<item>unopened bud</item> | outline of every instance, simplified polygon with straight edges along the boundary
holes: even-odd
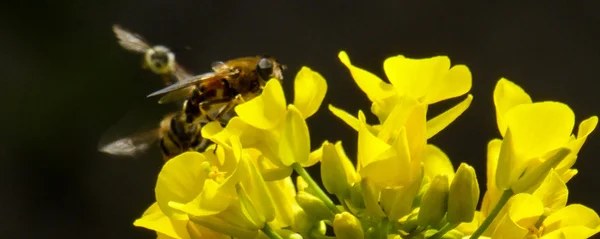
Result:
[[[299,206],[310,216],[314,217],[319,220],[330,220],[335,216],[326,206],[323,201],[312,195],[304,191],[300,191],[296,196],[296,200]]]
[[[349,174],[355,173],[352,163],[348,158],[338,152],[335,145],[328,142],[323,143],[323,150],[321,164],[321,176],[324,187],[330,193],[335,194],[338,198],[343,199],[349,198],[350,194],[349,190],[350,186],[348,180]]]
[[[360,221],[356,217],[351,214],[347,212],[343,212],[339,214],[336,214],[333,221],[333,226],[334,232],[337,238],[358,239],[364,239],[364,233]]]
[[[474,217],[480,194],[478,182],[476,177],[475,170],[470,166],[462,162],[456,173],[450,186],[448,202],[448,210],[447,219],[449,223],[454,223],[471,222]]]
[[[448,176],[444,174],[442,175],[438,175],[433,179],[427,192],[423,196],[419,213],[418,217],[418,221],[419,225],[424,227],[432,225],[437,225],[442,219],[446,213],[447,209],[448,198],[449,188]]]

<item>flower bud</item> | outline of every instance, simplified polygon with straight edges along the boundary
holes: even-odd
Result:
[[[360,183],[355,183],[350,189],[350,198],[346,200],[345,201],[345,202],[349,209],[354,215],[358,215],[363,213],[364,212],[366,208],[364,198],[362,192],[362,187]]]
[[[448,204],[449,184],[447,175],[437,175],[432,181],[428,190],[423,196],[419,213],[418,220],[419,225],[424,227],[432,225],[437,225],[442,219],[446,213]]]
[[[336,143],[336,145],[326,142],[323,145],[323,153],[321,163],[321,175],[323,184],[326,190],[330,193],[335,194],[338,198],[343,199],[350,197],[349,187],[351,186],[349,181],[353,179],[356,173],[351,161],[345,154],[341,146],[341,142]]]
[[[413,232],[418,226],[417,219],[417,215],[419,214],[411,214],[410,216],[409,214],[405,222],[402,223],[402,225],[401,230],[405,232]]]
[[[343,212],[335,215],[333,222],[333,226],[334,232],[337,238],[360,239],[364,239],[364,233],[360,221],[356,217],[351,214],[347,212]]]
[[[447,219],[449,223],[454,223],[471,222],[474,217],[480,194],[479,187],[474,168],[464,163],[461,163],[451,183],[448,198],[448,210]]]
[[[312,195],[304,191],[300,191],[296,196],[296,201],[309,216],[313,216],[318,220],[330,220],[335,216],[326,206],[323,201]]]

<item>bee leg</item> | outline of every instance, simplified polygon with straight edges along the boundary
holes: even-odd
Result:
[[[229,98],[225,98],[221,99],[217,99],[204,101],[201,102],[197,105],[201,113],[207,117],[210,121],[215,121],[221,117],[214,117],[210,115],[211,106],[215,104],[224,103],[228,102],[227,106],[228,105],[231,103],[231,99]]]
[[[234,107],[239,104],[243,103],[246,101],[242,98],[241,94],[238,94],[233,100],[228,102],[228,104],[221,108],[217,114],[214,118],[219,119],[221,119],[225,113],[229,112]]]

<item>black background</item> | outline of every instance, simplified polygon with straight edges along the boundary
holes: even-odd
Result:
[[[520,85],[536,100],[555,100],[569,103],[576,115],[578,122],[600,112],[598,105],[599,27],[598,6],[590,1],[558,1],[485,3],[481,1],[381,1],[377,2],[331,1],[213,1],[107,0],[89,1],[16,1],[0,9],[0,67],[2,114],[0,145],[0,189],[0,236],[6,238],[154,238],[153,232],[131,226],[153,200],[153,185],[161,164],[157,150],[143,160],[123,160],[96,152],[98,138],[131,110],[151,106],[151,114],[144,121],[125,129],[132,130],[142,124],[155,124],[165,110],[144,96],[163,86],[154,75],[140,69],[140,57],[125,51],[118,46],[111,30],[112,24],[117,23],[142,35],[148,40],[173,47],[181,64],[198,73],[206,71],[212,61],[259,54],[272,54],[289,66],[285,79],[292,79],[301,66],[306,65],[319,72],[328,80],[329,88],[324,104],[332,103],[355,114],[360,109],[368,111],[369,103],[337,58],[338,50],[346,50],[354,64],[384,77],[382,62],[386,57],[401,54],[411,57],[425,57],[442,54],[449,55],[454,64],[467,64],[473,75],[473,102],[469,110],[448,128],[430,141],[443,149],[457,166],[461,160],[474,165],[479,174],[481,186],[485,185],[485,151],[488,140],[498,136],[492,99],[493,86],[500,77],[506,77]],[[581,203],[600,210],[600,195],[596,189],[600,137],[595,131],[584,147],[575,166],[581,172],[569,183],[571,203]],[[309,120],[313,147],[325,140],[343,140],[349,155],[355,155],[356,133],[323,108]],[[284,88],[292,97],[292,80],[285,82]],[[450,104],[432,107],[437,112]]]

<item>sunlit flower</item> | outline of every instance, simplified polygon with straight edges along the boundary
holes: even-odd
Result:
[[[346,52],[342,51],[338,56],[340,60],[350,71],[355,82],[373,103],[371,110],[379,119],[382,124],[398,104],[402,98],[409,97],[426,106],[448,99],[463,95],[471,89],[471,73],[465,65],[457,65],[450,67],[449,57],[443,56],[421,59],[415,59],[407,58],[401,55],[387,58],[383,65],[385,72],[390,83],[385,82],[375,75],[367,71],[352,65]],[[431,138],[447,126],[465,111],[469,106],[473,98],[469,94],[466,99],[452,108],[428,121],[427,125],[426,138]],[[357,124],[351,117],[347,117],[343,112],[334,108],[333,113],[357,130]]]
[[[186,239],[199,238],[204,239],[215,238],[219,239],[220,238],[225,239],[230,237],[224,234],[219,233],[189,221],[190,220],[179,220],[171,219],[162,213],[157,203],[153,203],[144,213],[141,218],[135,220],[134,225],[139,227],[143,227],[148,229],[153,230],[157,233],[157,238],[162,239]]]
[[[353,65],[344,51],[337,56],[350,72],[355,82],[372,103],[370,111],[379,119],[377,123],[368,123],[362,109],[355,115],[329,105],[329,110],[357,132],[356,156],[347,155],[340,141],[324,141],[319,148],[311,150],[310,132],[306,119],[318,112],[327,91],[327,83],[322,75],[304,66],[294,78],[294,102],[288,105],[280,80],[270,80],[264,86],[260,95],[235,107],[236,115],[223,126],[218,122],[210,122],[202,127],[202,137],[215,143],[203,152],[190,151],[177,156],[166,162],[158,176],[155,191],[156,201],[133,225],[156,231],[158,238],[208,238],[271,239],[326,238],[333,228],[336,238],[565,238],[588,238],[600,231],[600,217],[591,209],[579,204],[567,205],[568,190],[566,184],[578,171],[572,168],[586,139],[596,129],[598,118],[594,116],[580,122],[577,134],[573,134],[575,115],[568,105],[553,101],[535,102],[517,85],[505,79],[499,81],[494,91],[496,118],[501,139],[492,139],[487,146],[487,184],[481,207],[477,212],[480,193],[475,169],[463,162],[455,172],[453,164],[443,150],[427,141],[459,117],[470,105],[471,72],[465,65],[451,65],[447,56],[413,59],[400,55],[387,58],[382,64],[389,83],[371,73]],[[466,94],[466,99],[435,117],[427,117],[430,105]],[[323,190],[304,168],[319,163]],[[291,179],[292,172],[297,173],[296,184]],[[326,192],[332,194],[339,203],[335,203]]]
[[[492,238],[564,238],[568,239],[575,238],[588,238],[600,231],[600,217],[591,209],[579,204],[575,204],[567,205],[568,190],[565,184],[559,175],[553,170],[546,178],[539,188],[532,194],[521,193],[514,196],[509,203],[508,213],[501,219],[493,234]]]
[[[210,123],[204,127],[202,132],[203,136],[213,141],[228,144],[227,140],[232,134],[240,137],[243,147],[257,149],[282,172],[288,172],[288,174],[277,174],[282,178],[271,178],[280,179],[287,177],[291,171],[287,169],[294,163],[299,163],[306,167],[318,163],[310,155],[310,140],[309,131],[305,119],[315,113],[319,108],[327,90],[326,80],[316,72],[307,67],[303,67],[298,73],[295,79],[295,95],[294,104],[286,105],[283,89],[278,81],[272,80],[267,83],[261,95],[236,107],[235,110],[238,115],[230,120],[227,126],[223,128],[216,122]]]
[[[576,173],[569,169],[575,162],[578,153],[588,136],[596,127],[598,119],[595,115],[581,122],[579,126],[579,131],[576,137],[572,134],[575,122],[575,116],[572,110],[565,104],[557,102],[532,102],[531,97],[517,85],[503,78],[498,81],[494,94],[494,100],[496,107],[496,114],[499,132],[504,138],[501,144],[495,143],[491,146],[502,148],[498,152],[499,161],[495,178],[498,188],[503,189],[509,188],[521,177],[523,172],[536,167],[544,160],[552,156],[552,151],[564,146],[571,150],[571,154],[556,166],[558,173],[567,181]]]

